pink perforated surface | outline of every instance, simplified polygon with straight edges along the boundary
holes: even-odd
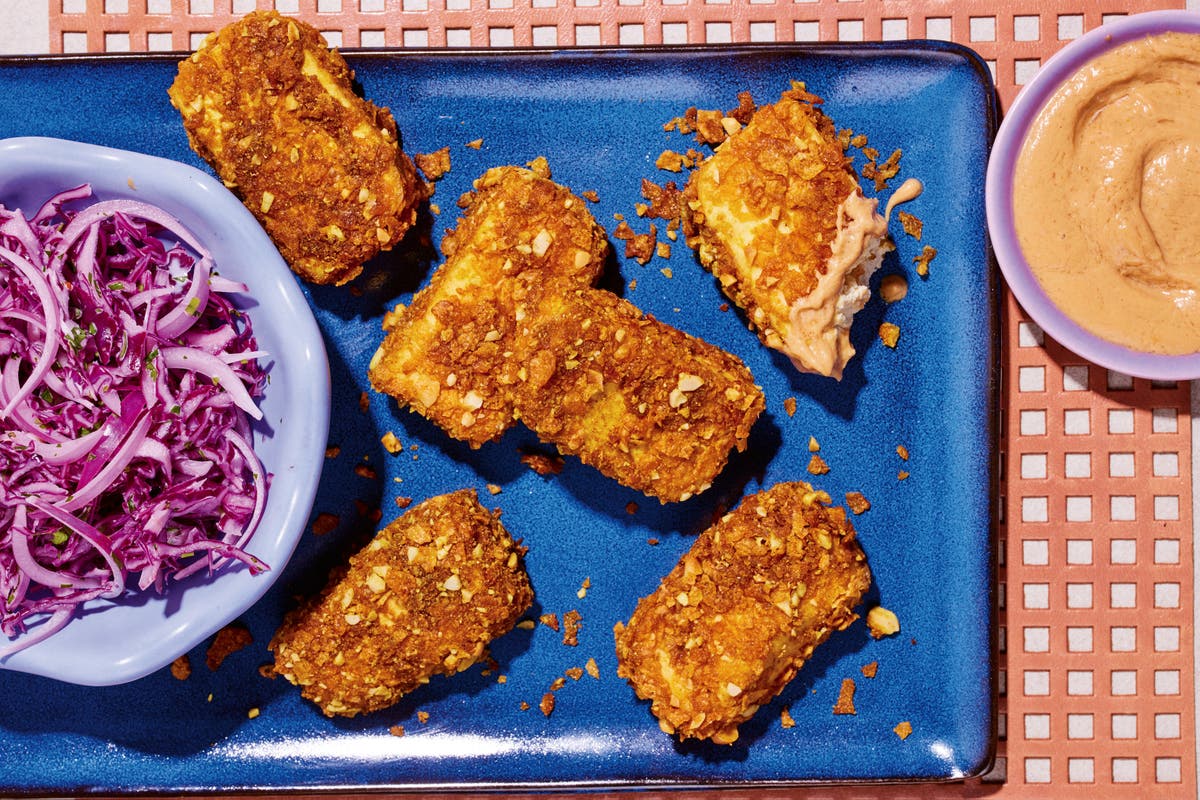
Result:
[[[1192,463],[1189,384],[1156,384],[1091,366],[1046,338],[1008,296],[1003,313],[1003,516],[998,544],[999,723],[996,767],[982,779],[946,785],[767,790],[753,797],[800,796],[814,800],[950,798],[1197,798],[1193,644]],[[1151,0],[1021,2],[976,0],[763,0],[273,0],[49,0],[51,52],[183,50],[195,47],[205,34],[258,7],[301,16],[324,32],[331,45],[350,47],[467,47],[637,45],[766,41],[854,41],[915,38],[951,39],[974,47],[991,67],[1004,106],[1060,46],[1113,16],[1184,4]]]

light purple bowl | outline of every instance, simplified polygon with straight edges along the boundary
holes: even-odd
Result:
[[[1200,33],[1200,13],[1184,11],[1157,11],[1128,16],[1099,27],[1066,46],[1043,65],[1032,81],[1023,88],[1000,125],[989,162],[986,180],[986,209],[990,236],[998,263],[1010,289],[1025,311],[1050,336],[1070,350],[1096,364],[1131,376],[1167,380],[1186,380],[1200,377],[1200,354],[1166,355],[1137,351],[1094,335],[1063,313],[1047,295],[1033,275],[1018,243],[1013,217],[1013,182],[1018,154],[1037,115],[1056,90],[1088,62],[1123,43],[1168,32]]]

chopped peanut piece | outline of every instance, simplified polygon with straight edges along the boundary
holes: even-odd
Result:
[[[877,606],[869,610],[867,617],[867,624],[873,638],[878,639],[900,632],[900,623],[895,613],[881,606]]]

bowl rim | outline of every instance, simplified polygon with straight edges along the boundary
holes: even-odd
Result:
[[[253,265],[229,270],[259,287],[234,299],[252,305],[246,312],[256,324],[256,335],[286,320],[286,332],[273,337],[281,343],[272,371],[294,373],[297,377],[277,384],[278,400],[271,402],[270,384],[260,406],[274,409],[271,451],[280,463],[268,465],[275,476],[259,526],[246,548],[261,556],[255,542],[269,551],[269,570],[253,577],[240,566],[211,579],[201,573],[159,595],[151,591],[125,595],[117,601],[91,601],[62,631],[1,661],[0,668],[82,685],[105,686],[130,682],[161,669],[246,611],[265,595],[284,570],[303,533],[317,493],[329,425],[331,389],[328,358],[321,332],[298,282],[257,220],[223,184],[208,174],[185,163],[133,151],[50,137],[0,138],[0,159],[23,159],[27,164],[0,175],[0,194],[10,173],[32,183],[39,172],[60,183],[64,173],[81,172],[79,183],[92,182],[97,195],[136,197],[166,208],[213,250],[253,253]],[[156,636],[148,648],[110,653],[60,652],[71,641],[94,642],[104,623],[79,638],[63,635],[120,611],[120,617],[141,612],[151,616]],[[278,413],[306,409],[299,432],[294,432]],[[207,240],[196,228],[220,229],[220,235]],[[204,598],[204,613],[199,613],[193,596]],[[253,426],[261,437],[267,418]],[[286,368],[281,366],[281,358],[292,356]],[[264,327],[267,316],[276,319]]]
[[[1200,33],[1200,12],[1184,10],[1165,10],[1140,13],[1107,22],[1066,45],[1049,59],[1019,93],[1002,121],[993,144],[986,175],[985,202],[989,233],[996,259],[1006,282],[1018,302],[1043,331],[1072,352],[1100,366],[1113,369],[1130,376],[1161,380],[1188,380],[1200,377],[1200,353],[1169,355],[1136,350],[1095,335],[1062,312],[1039,285],[1017,242],[1012,210],[1012,191],[1016,161],[1033,122],[1057,89],[1089,61],[1127,42],[1169,32]]]

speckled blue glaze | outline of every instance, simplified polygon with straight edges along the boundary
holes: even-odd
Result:
[[[653,169],[659,152],[693,144],[661,125],[690,106],[733,108],[738,89],[770,102],[796,78],[823,97],[836,125],[867,134],[883,155],[902,147],[902,174],[923,179],[926,192],[908,208],[926,222],[920,244],[899,231],[882,273],[910,273],[909,297],[887,308],[875,299],[859,317],[853,339],[860,352],[841,383],[799,374],[755,338],[680,241],[669,260],[642,266],[617,256],[605,283],[654,316],[740,355],[764,389],[769,409],[712,490],[683,504],[662,506],[569,459],[560,476],[541,478],[520,463],[518,450],[535,442],[522,428],[474,452],[379,394],[360,412],[367,363],[381,339],[380,317],[427,279],[432,253],[415,242],[371,266],[352,293],[346,289],[305,289],[327,341],[334,387],[330,440],[341,452],[327,461],[314,511],[340,515],[337,531],[305,538],[276,587],[244,617],[256,640],[213,673],[204,664],[204,647],[192,651],[193,675],[181,683],[162,671],[123,687],[84,690],[25,675],[0,673],[0,793],[103,793],[121,791],[365,786],[374,788],[787,783],[811,781],[949,779],[983,770],[992,753],[991,624],[997,346],[996,284],[985,234],[982,181],[996,113],[987,69],[965,48],[928,44],[483,54],[416,53],[350,56],[366,96],[393,109],[410,153],[451,145],[453,166],[433,197],[442,213],[426,221],[435,244],[456,218],[455,200],[486,167],[547,156],[556,179],[578,191],[598,190],[594,213],[607,226],[618,212],[633,220],[641,180],[679,178]],[[832,637],[777,700],[759,712],[733,747],[677,743],[660,732],[648,709],[616,675],[611,628],[654,588],[719,506],[779,481],[807,478],[810,435],[833,470],[815,482],[835,497],[862,490],[874,506],[855,521],[876,577],[868,602],[882,602],[900,615],[902,635],[874,642],[862,622]],[[269,638],[294,596],[319,587],[330,564],[372,533],[375,523],[355,510],[382,507],[384,523],[398,516],[397,495],[416,499],[472,486],[529,547],[527,565],[538,597],[533,613],[581,611],[584,626],[574,649],[544,625],[501,638],[492,649],[505,684],[476,668],[451,680],[438,679],[391,709],[363,719],[326,720],[286,682],[259,677]],[[0,135],[53,135],[130,148],[197,164],[164,91],[174,75],[173,58],[0,60]],[[549,719],[536,706],[554,677],[595,657],[603,677],[568,680]],[[857,716],[833,716],[831,709],[843,677],[858,679]],[[915,278],[911,262],[926,242],[939,249],[928,280]],[[883,319],[902,327],[900,347],[888,350],[874,334]],[[391,456],[379,442],[388,430],[412,448]],[[914,727],[904,742],[891,729],[903,719]],[[778,717],[786,705],[798,724],[783,730]],[[865,680],[858,669],[874,660],[878,677]],[[783,411],[788,396],[798,401],[793,418]],[[911,460],[900,461],[895,445],[906,444]],[[592,581],[585,598],[575,594],[586,576]],[[376,471],[374,480],[355,471],[364,463]],[[401,739],[387,733],[397,723],[408,731]]]

